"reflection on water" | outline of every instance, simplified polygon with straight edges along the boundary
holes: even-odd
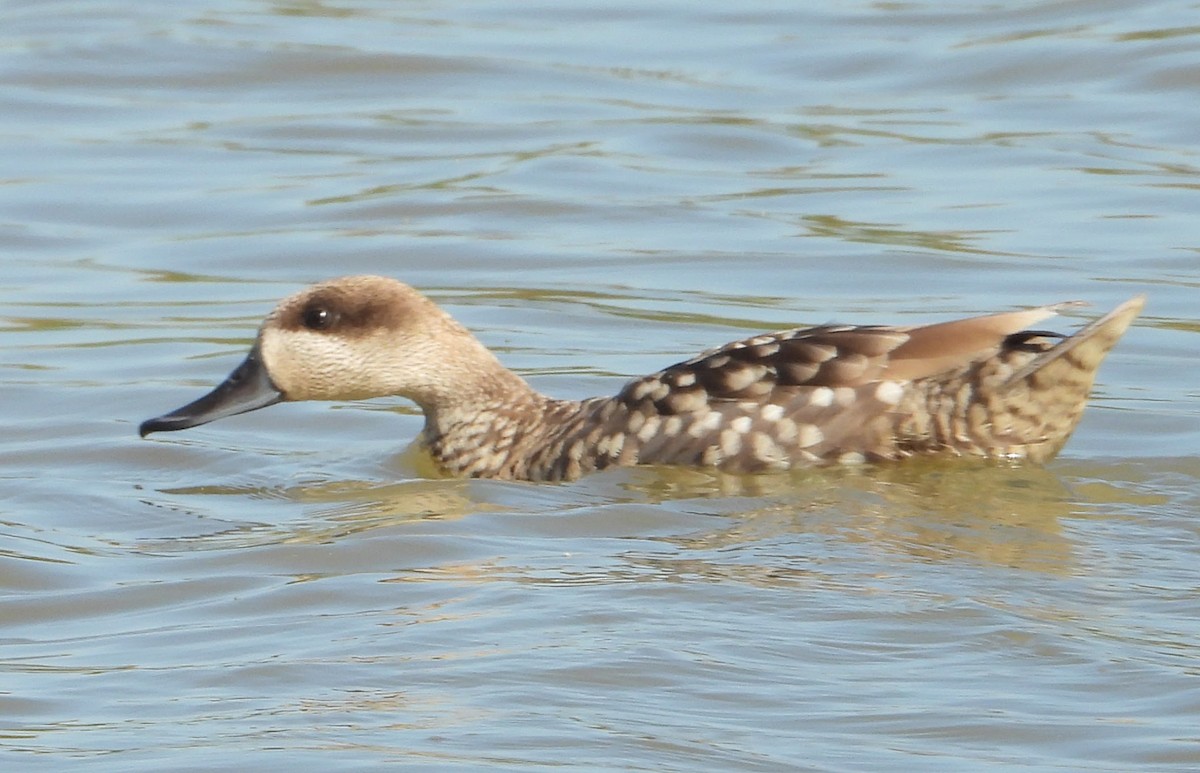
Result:
[[[827,477],[810,475],[775,494],[758,494],[768,502],[743,514],[745,519],[727,529],[686,542],[690,545],[716,548],[764,538],[775,529],[781,534],[808,532],[896,551],[921,561],[972,560],[1037,571],[1070,571],[1070,541],[1063,537],[1060,519],[1070,516],[1073,501],[1058,476],[1043,469],[969,464],[928,466],[920,462],[911,465],[856,470]]]
[[[274,498],[308,506],[309,518],[283,524],[230,524],[217,532],[144,545],[145,550],[167,552],[177,550],[250,548],[265,545],[294,543],[327,544],[347,535],[424,519],[453,520],[500,508],[468,497],[467,483],[462,481],[417,481],[389,484],[361,481],[324,482],[281,489],[215,485],[161,491],[163,495],[211,501],[209,497]]]
[[[165,553],[181,550],[222,550],[284,544],[330,544],[348,535],[418,526],[425,522],[486,518],[492,523],[503,522],[508,512],[515,518],[599,518],[618,524],[635,522],[648,504],[657,503],[687,513],[707,516],[699,530],[654,538],[679,550],[693,573],[704,577],[703,559],[686,558],[688,551],[717,552],[762,541],[802,536],[845,541],[898,552],[920,561],[971,560],[1036,571],[1071,572],[1071,541],[1062,534],[1061,520],[1070,518],[1084,505],[1079,498],[1088,488],[1069,489],[1058,475],[1044,468],[964,461],[960,463],[917,460],[911,464],[809,470],[741,477],[713,471],[668,468],[621,470],[601,474],[578,486],[540,486],[535,484],[449,480],[411,480],[393,483],[333,479],[283,488],[215,485],[161,490],[162,495],[209,503],[209,510],[227,510],[211,497],[283,500],[302,506],[306,516],[277,524],[227,524],[216,532],[139,545],[146,552]],[[711,575],[726,578],[727,567],[714,566]],[[760,570],[770,575],[779,569],[768,565]],[[1154,503],[1143,495],[1141,505]]]

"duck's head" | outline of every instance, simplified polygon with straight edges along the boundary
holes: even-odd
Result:
[[[469,392],[474,384],[501,366],[469,332],[428,299],[404,283],[380,276],[349,276],[317,284],[281,301],[263,322],[256,341],[246,359],[214,391],[174,411],[141,423],[140,434],[184,429],[285,401],[314,400],[352,400],[396,394],[413,400],[428,412],[444,401]]]

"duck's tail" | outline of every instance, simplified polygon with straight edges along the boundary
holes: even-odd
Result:
[[[1025,439],[1028,458],[1038,461],[1050,458],[1065,444],[1081,417],[1100,364],[1144,307],[1145,297],[1140,295],[1121,304],[1109,313],[1087,325],[1072,335],[1052,344],[1037,341],[1038,333],[1017,334],[1009,338],[1009,346],[1016,348],[1030,346],[1042,350],[1016,369],[997,390],[1018,425],[1032,419],[1041,429]]]

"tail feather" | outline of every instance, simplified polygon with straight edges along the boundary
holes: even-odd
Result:
[[[1100,318],[1030,359],[1015,371],[997,391],[1003,401],[1008,403],[1010,414],[1028,419],[1035,417],[1041,431],[1027,427],[1026,445],[1028,457],[1039,461],[1051,458],[1065,444],[1080,419],[1093,385],[1099,366],[1142,309],[1145,302],[1144,296],[1136,296]]]
[[[986,353],[993,352],[1009,336],[1018,333],[1066,308],[1081,305],[1079,301],[1072,301],[1023,310],[955,320],[912,328],[900,328],[910,336],[890,353],[885,374],[887,378],[902,380],[914,380],[938,374],[968,363]]]
[[[1009,378],[1010,383],[1026,379],[1036,372],[1048,375],[1058,372],[1060,366],[1053,365],[1055,361],[1068,360],[1064,365],[1071,370],[1083,370],[1089,372],[1093,378],[1100,364],[1142,310],[1145,303],[1145,295],[1138,295],[1123,303],[1107,314],[1082,328],[1062,342],[1033,359]],[[1092,378],[1087,382],[1090,389]]]

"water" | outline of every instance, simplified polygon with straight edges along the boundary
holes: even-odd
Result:
[[[1169,2],[887,4],[681,3],[64,2],[4,6],[0,155],[0,756],[6,770],[209,770],[546,769],[725,771],[1195,770],[1200,764],[1197,334],[1200,109],[1195,4]],[[580,398],[749,332],[828,321],[907,323],[1082,297],[1101,310],[1146,291],[1148,310],[1104,366],[1093,405],[1063,456],[1045,468],[928,464],[740,479],[690,471],[622,470],[559,486],[428,479],[405,446],[421,427],[414,407],[394,402],[285,405],[176,435],[139,441],[136,423],[197,397],[236,365],[272,302],[308,282],[351,271],[391,274],[426,290],[545,393]]]

